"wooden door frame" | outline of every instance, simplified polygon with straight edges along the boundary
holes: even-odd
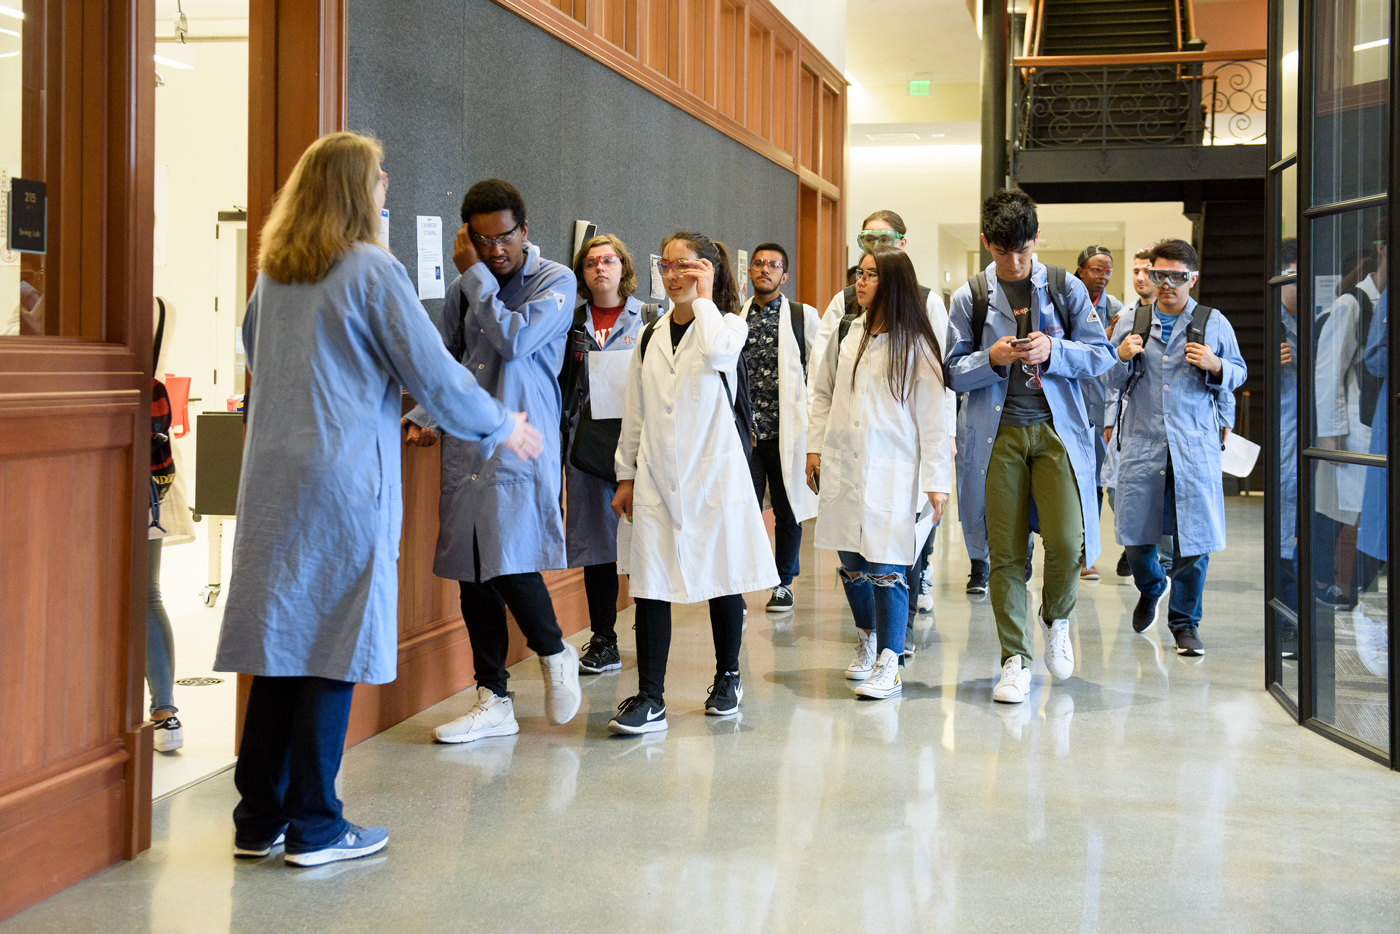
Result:
[[[75,455],[105,451],[123,465],[113,487],[117,497],[97,502],[86,528],[60,527],[11,515],[0,529],[0,551],[24,550],[38,563],[78,555],[109,573],[117,591],[93,594],[96,620],[75,620],[71,604],[57,603],[67,614],[53,617],[44,593],[12,585],[0,606],[0,669],[21,679],[10,716],[37,725],[35,736],[14,728],[14,745],[0,751],[5,773],[0,780],[0,919],[150,846],[152,728],[144,713],[148,421],[150,398],[154,131],[154,4],[149,0],[108,0],[100,4],[61,0],[29,0],[24,24],[26,47],[43,49],[24,74],[25,123],[43,130],[25,133],[25,172],[41,165],[48,193],[48,246],[43,279],[47,335],[0,340],[0,467],[49,460],[71,466]],[[84,654],[102,658],[98,683],[84,685],[85,704],[49,702]],[[65,631],[69,639],[26,643],[23,635],[36,627]],[[114,552],[103,547],[100,527],[121,543]],[[87,737],[82,745],[57,742],[66,731]],[[89,479],[75,467],[66,475],[75,486]],[[45,572],[61,576],[64,569],[42,564]]]

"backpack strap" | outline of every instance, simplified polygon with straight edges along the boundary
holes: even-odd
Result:
[[[638,345],[639,363],[644,363],[645,355],[648,346],[655,328],[658,318],[652,318],[646,325]],[[657,306],[645,306],[650,308],[654,308]]]
[[[807,348],[805,340],[805,305],[795,302],[789,302],[790,320],[794,337],[796,338],[802,370],[805,378],[807,372]]]
[[[154,379],[157,373],[163,340],[163,334],[166,318],[166,309],[163,299],[157,296],[155,300],[158,307],[158,320],[153,345],[152,374]]]
[[[1192,318],[1186,329],[1186,342],[1205,344],[1205,330],[1211,316],[1215,313],[1215,309],[1202,305],[1198,303]]]
[[[838,347],[843,343],[853,323],[859,315],[849,312],[843,316],[838,325],[837,338]]]
[[[980,350],[989,307],[989,286],[985,271],[974,274],[969,281],[973,301],[971,323],[972,331],[971,335],[974,353]]]
[[[1067,317],[1068,300],[1067,273],[1064,267],[1049,265],[1047,271],[1050,298],[1062,330],[1063,339],[1070,340],[1070,322]]]
[[[1140,302],[1135,310],[1134,324],[1131,333],[1137,335],[1145,342],[1150,335],[1151,329],[1153,304]]]

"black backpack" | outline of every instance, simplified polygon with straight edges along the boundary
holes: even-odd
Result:
[[[838,347],[843,343],[854,320],[863,313],[858,304],[855,286],[847,286],[843,293],[845,311],[838,325],[837,334],[837,341]],[[920,297],[925,309],[932,290],[919,284]],[[944,338],[939,338],[940,349],[944,342]]]
[[[1215,309],[1198,303],[1191,320],[1186,327],[1186,343],[1204,343],[1206,327],[1211,316],[1219,312]],[[1130,395],[1145,371],[1145,362],[1141,353],[1134,357],[1130,365],[1130,374],[1120,395],[1119,408],[1120,413],[1119,424],[1123,423],[1121,413],[1128,403]],[[1150,336],[1154,304],[1139,303],[1134,313],[1134,322],[1131,334],[1138,335],[1145,343]],[[1116,449],[1121,451],[1122,431],[1115,431]]]
[[[749,378],[746,364],[741,352],[736,363],[737,392],[731,390],[726,374],[718,372],[725,391],[746,460],[751,458],[755,442],[754,420],[749,390]],[[640,356],[640,362],[644,363],[646,351],[660,317],[658,305],[648,305],[643,308],[644,318],[647,322],[639,343],[637,352]]]

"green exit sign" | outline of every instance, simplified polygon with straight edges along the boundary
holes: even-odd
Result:
[[[909,96],[914,97],[926,97],[930,96],[930,86],[931,82],[928,80],[916,80],[909,82],[908,91]]]

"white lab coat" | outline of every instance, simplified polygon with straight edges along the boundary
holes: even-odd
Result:
[[[779,448],[782,459],[783,481],[795,520],[801,522],[817,515],[817,497],[806,484],[805,474],[808,428],[808,389],[796,336],[791,325],[789,299],[784,295],[780,312],[778,346],[780,411],[779,424]],[[804,305],[804,337],[808,352],[808,371],[815,365],[813,348],[821,322],[815,309]],[[741,314],[748,323],[753,299],[745,301]]]
[[[1357,299],[1350,293],[1336,298],[1319,335],[1314,389],[1316,400],[1317,436],[1337,438],[1342,449],[1356,454],[1370,451],[1371,428],[1361,421],[1361,375],[1364,364],[1364,338],[1359,334],[1361,309]],[[1348,525],[1357,525],[1361,509],[1367,470],[1364,465],[1342,464],[1319,460],[1317,464],[1316,489],[1317,510],[1335,521]],[[1379,301],[1380,293],[1369,275],[1357,285],[1371,300],[1373,308]]]
[[[864,315],[853,322],[844,342],[830,341],[813,372],[808,452],[821,454],[821,485],[815,543],[818,548],[859,553],[869,562],[907,566],[913,564],[921,543],[915,528],[929,492],[952,493],[953,483],[949,420],[943,402],[947,394],[935,366],[926,355],[920,355],[909,402],[898,403],[886,378],[888,335],[874,335],[856,367],[865,321]]]
[[[733,388],[736,384],[736,364],[749,329],[741,316],[723,314],[711,300],[697,299],[694,304],[695,319],[674,351],[671,345],[671,311],[656,321],[645,354],[634,352],[628,375],[622,431],[616,458],[618,480],[634,480],[633,521],[619,527],[619,565],[628,575],[631,596],[683,604],[775,587],[780,581],[729,400],[719,376],[722,371]]]

